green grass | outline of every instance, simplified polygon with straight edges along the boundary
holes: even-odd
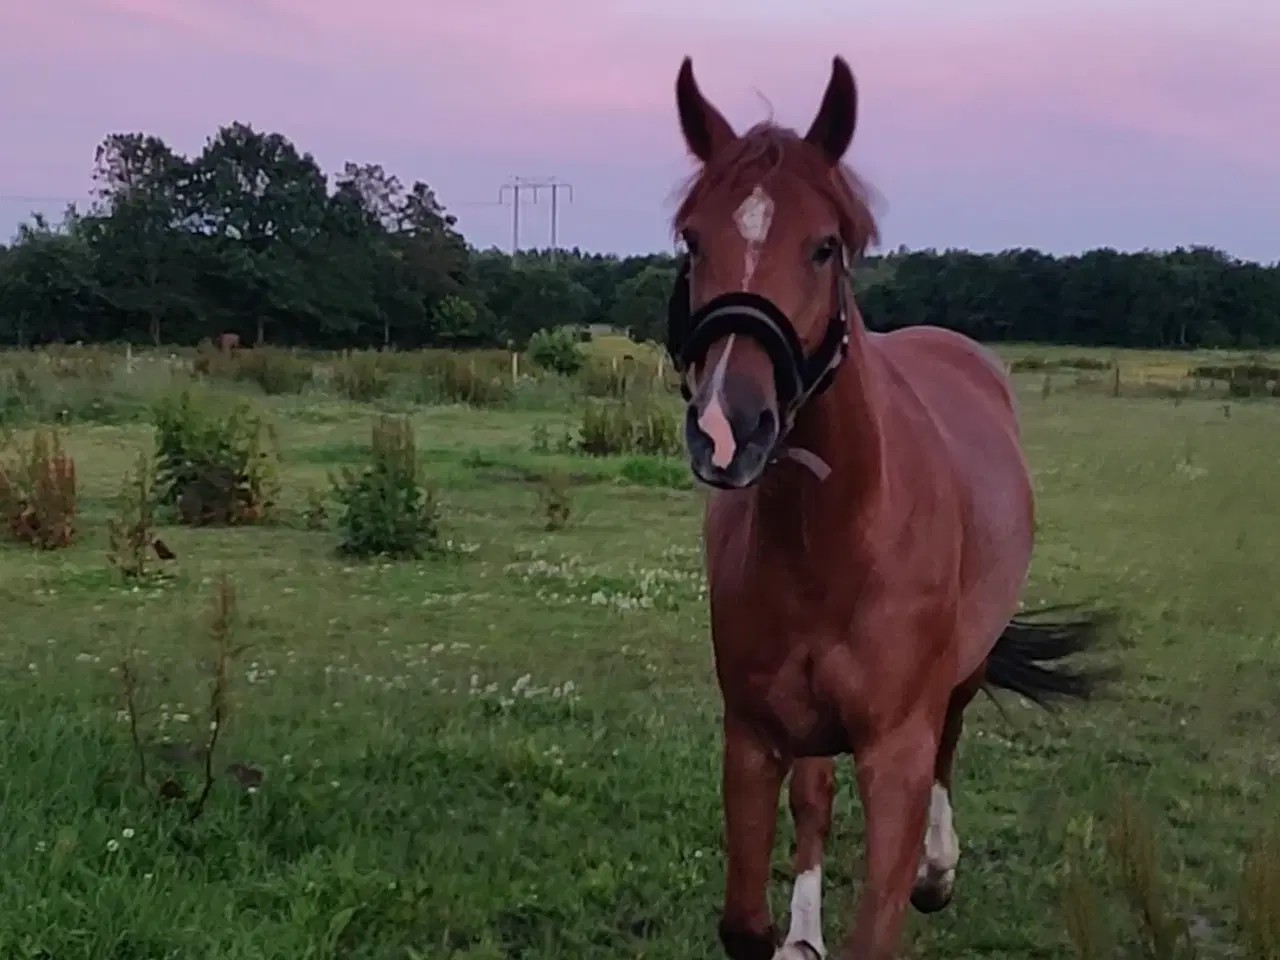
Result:
[[[527,960],[714,957],[722,878],[718,729],[699,541],[701,495],[668,466],[532,453],[533,426],[568,426],[573,412],[415,408],[419,453],[441,485],[449,555],[418,563],[350,563],[334,557],[335,535],[281,528],[161,532],[180,559],[173,580],[139,589],[117,586],[105,564],[106,522],[123,474],[150,439],[145,425],[73,425],[66,442],[77,459],[83,497],[82,541],[69,551],[36,555],[12,546],[0,550],[0,865],[0,957],[55,960],[523,958]],[[1280,403],[1207,400],[1113,399],[1100,392],[1040,393],[1040,376],[1019,376],[1028,452],[1040,496],[1040,539],[1028,600],[1101,599],[1122,609],[1129,644],[1116,655],[1128,672],[1118,699],[1051,718],[1011,702],[1008,722],[987,701],[976,702],[962,743],[954,802],[963,853],[956,901],[945,914],[910,921],[916,956],[1055,959],[1070,956],[1059,908],[1064,851],[1089,839],[1122,784],[1151,812],[1172,883],[1206,929],[1204,956],[1229,956],[1241,860],[1249,842],[1280,812],[1280,664],[1273,555],[1280,538],[1275,440],[1280,434]],[[145,736],[195,742],[204,736],[206,606],[222,571],[238,591],[238,641],[251,645],[235,669],[223,763],[248,762],[266,773],[255,794],[221,781],[194,825],[152,805],[138,786],[114,665],[133,648],[144,671]],[[262,401],[279,429],[287,510],[301,510],[306,488],[362,457],[374,409],[313,397]],[[828,943],[838,944],[857,882],[862,824],[844,763],[825,903]],[[574,473],[570,526],[549,534],[538,511],[540,478],[557,469]],[[785,925],[789,823],[783,814],[773,904]]]

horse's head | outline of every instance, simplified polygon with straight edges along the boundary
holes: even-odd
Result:
[[[800,406],[827,386],[848,345],[847,263],[878,236],[861,184],[841,163],[856,126],[857,94],[853,74],[838,56],[818,112],[805,137],[767,122],[738,136],[724,117],[699,91],[689,58],[682,63],[675,89],[684,141],[700,165],[673,223],[688,252],[672,297],[668,346],[683,370],[687,401],[685,432],[691,467],[698,479],[721,488],[745,487],[758,481],[776,453]]]

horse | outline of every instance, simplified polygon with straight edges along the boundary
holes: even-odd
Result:
[[[1017,615],[1032,556],[1036,512],[1012,388],[1001,362],[978,342],[943,328],[918,325],[883,334],[867,330],[852,295],[852,265],[879,237],[866,186],[843,161],[855,133],[858,98],[853,72],[837,55],[816,116],[805,134],[765,121],[740,135],[699,90],[689,57],[681,63],[675,87],[680,132],[696,166],[671,224],[684,251],[670,299],[666,348],[682,380],[685,449],[692,474],[707,491],[703,535],[715,670],[722,701],[722,793],[727,868],[718,937],[730,960],[818,960],[826,956],[821,920],[822,866],[832,813],[835,757],[852,754],[866,824],[864,878],[841,958],[888,960],[899,950],[907,904],[931,914],[952,900],[960,851],[951,804],[953,768],[964,712],[979,691],[1010,690],[1048,709],[1093,696],[1107,671],[1071,666],[1064,658],[1095,646],[1104,612],[1083,611],[1050,619]],[[779,939],[766,902],[776,815],[787,774],[796,841],[789,931]]]

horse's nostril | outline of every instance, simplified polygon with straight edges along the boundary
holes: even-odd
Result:
[[[755,425],[746,439],[748,443],[766,444],[772,441],[777,427],[777,420],[773,411],[766,407],[760,411]]]

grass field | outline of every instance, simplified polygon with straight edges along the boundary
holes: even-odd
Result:
[[[78,465],[81,538],[66,551],[0,548],[0,865],[0,959],[193,960],[706,958],[720,956],[715,934],[722,879],[718,728],[698,539],[701,494],[684,483],[626,484],[617,461],[533,452],[534,429],[571,426],[577,410],[401,405],[411,415],[423,463],[440,484],[449,554],[421,561],[356,563],[334,555],[335,535],[288,522],[272,527],[162,530],[179,559],[169,581],[123,587],[105,560],[107,522],[124,473],[152,441],[146,420],[69,426],[65,440]],[[1279,402],[1120,396],[1089,390],[1044,391],[1040,374],[1018,374],[1026,440],[1040,498],[1040,539],[1027,601],[1102,600],[1123,611],[1125,643],[1112,655],[1128,671],[1115,699],[1054,718],[1007,701],[1008,719],[979,699],[961,747],[954,804],[963,852],[956,900],[945,914],[910,921],[915,957],[1054,958],[1071,956],[1060,907],[1064,858],[1071,849],[1100,874],[1106,820],[1122,787],[1151,815],[1165,875],[1205,957],[1234,956],[1239,876],[1248,846],[1280,817],[1280,605],[1272,556],[1280,542]],[[220,779],[201,818],[186,826],[175,808],[157,808],[139,786],[116,666],[133,649],[142,672],[143,739],[194,743],[207,737],[207,605],[223,572],[237,593],[236,642],[249,645],[235,665],[221,763],[249,763],[265,775],[255,791]],[[376,407],[316,394],[255,399],[279,431],[284,506],[294,513],[331,470],[361,462]],[[856,887],[862,825],[846,764],[828,858],[827,940],[838,943]],[[539,504],[541,475],[554,466],[575,472],[568,527],[548,533]],[[785,815],[776,856],[775,912],[782,917],[791,886]],[[1104,924],[1121,924],[1115,897],[1102,896]]]

